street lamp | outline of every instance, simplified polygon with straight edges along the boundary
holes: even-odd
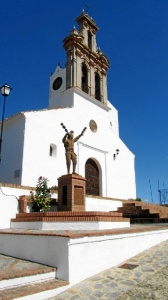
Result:
[[[1,155],[2,143],[3,129],[4,117],[5,111],[6,97],[9,96],[10,92],[13,89],[10,87],[6,84],[5,84],[1,87],[0,88],[2,96],[4,96],[3,108],[2,113],[1,129],[0,136],[0,163],[1,161]]]

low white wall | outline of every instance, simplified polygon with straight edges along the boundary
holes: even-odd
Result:
[[[16,216],[16,212],[17,214],[19,210],[19,206],[18,199],[14,196],[6,196],[1,193],[0,194],[0,227],[1,229],[6,228],[10,228],[10,222],[11,218],[15,218]]]
[[[145,250],[159,243],[168,239],[168,229],[162,230],[139,233],[133,233],[90,237],[72,238],[53,236],[23,235],[18,235],[0,234],[0,253],[49,265],[50,266],[57,267],[57,277],[68,281],[72,284],[75,284],[106,269],[117,265]]]
[[[50,266],[57,267],[57,277],[63,279],[68,280],[69,276],[69,257],[68,253],[69,249],[68,245],[69,243],[69,238],[50,236],[23,235],[16,234],[18,235],[10,235],[0,234],[0,253],[6,255],[12,256],[17,258],[29,260],[33,262],[41,263]]]
[[[70,278],[70,282],[79,282],[100,272],[111,267],[117,266],[122,263],[126,260],[130,258],[159,243],[168,239],[168,230],[164,231],[147,232],[141,233],[132,234],[114,235],[99,237],[86,237],[79,239],[70,240],[69,251],[69,262]]]
[[[37,222],[11,222],[11,228],[14,229],[36,230],[73,230],[89,230],[87,231],[96,230],[114,229],[119,228],[126,228],[130,227],[130,222],[127,221],[123,222],[102,222],[98,221],[76,222],[46,222],[41,221]]]
[[[0,193],[4,194],[5,195],[10,195],[14,196],[18,198],[22,195],[30,196],[30,189],[15,188],[13,187],[3,186],[3,183],[0,187]]]
[[[0,229],[6,228],[10,228],[10,224],[11,218],[15,218],[17,213],[19,212],[19,201],[18,203],[19,198],[21,195],[25,195],[30,196],[30,189],[21,188],[8,186],[5,183],[4,187],[2,182],[0,185]],[[29,212],[29,207],[27,207],[27,212]]]
[[[86,196],[86,211],[106,211],[104,212],[113,211],[117,211],[118,206],[119,207],[122,207],[122,201],[112,200],[97,198],[90,197]]]

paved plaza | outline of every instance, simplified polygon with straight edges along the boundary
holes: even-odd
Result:
[[[128,260],[119,266],[109,269],[98,274],[97,275],[85,280],[59,295],[51,299],[54,300],[93,300],[131,300],[168,300],[168,240],[161,243]]]

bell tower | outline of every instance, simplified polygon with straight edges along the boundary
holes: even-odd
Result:
[[[99,101],[105,104],[107,103],[107,71],[109,68],[109,63],[106,57],[101,50],[97,48],[96,39],[96,33],[99,29],[93,19],[83,12],[76,20],[78,24],[79,28],[78,30],[74,28],[70,33],[70,35],[64,39],[64,48],[67,54],[66,69],[66,88],[76,87],[76,88],[80,89],[89,95],[93,97]]]
[[[74,27],[70,32],[70,33],[63,41],[63,46],[66,52],[66,63],[65,68],[62,68],[58,65],[54,73],[50,77],[50,85],[49,106],[50,108],[67,106],[72,107],[73,105],[73,101],[70,96],[68,99],[68,90],[71,88],[79,89],[85,93],[92,98],[93,98],[105,105],[107,105],[107,72],[109,68],[109,64],[108,60],[101,50],[97,47],[96,38],[96,34],[99,29],[93,19],[86,13],[82,12],[80,16],[75,19],[78,25],[78,30]]]

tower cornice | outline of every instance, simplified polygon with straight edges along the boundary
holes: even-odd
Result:
[[[78,18],[77,16],[76,21],[79,25],[83,23],[85,27],[86,25],[86,27],[88,26],[92,28],[96,31],[99,30],[99,29],[95,22],[89,15],[84,12],[82,12],[82,13]]]
[[[75,54],[80,57],[85,56],[87,56],[89,61],[90,60],[92,61],[91,64],[95,65],[99,65],[100,67],[105,69],[107,71],[109,68],[109,62],[107,58],[103,53],[102,51],[98,50],[95,52],[91,51],[90,48],[82,43],[83,37],[79,35],[73,34],[72,34],[63,40],[64,44],[64,48],[67,52],[68,55],[71,55],[75,49]]]

